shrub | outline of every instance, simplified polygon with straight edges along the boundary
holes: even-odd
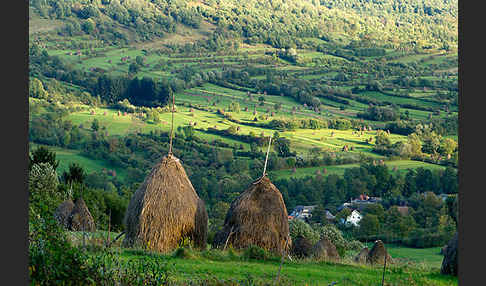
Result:
[[[313,244],[315,244],[319,239],[319,233],[312,229],[312,227],[308,224],[303,221],[298,219],[294,219],[289,222],[289,227],[290,233],[292,240],[296,240],[299,236],[303,237],[307,239]]]
[[[338,252],[341,257],[344,257],[345,254],[348,249],[348,243],[344,238],[341,231],[335,226],[330,224],[322,226],[318,230],[319,234],[320,232],[321,237],[325,237],[329,240],[335,245]]]
[[[270,256],[268,252],[262,248],[254,245],[250,245],[249,247],[244,250],[243,257],[247,259],[267,260]]]
[[[173,256],[177,258],[190,259],[195,258],[195,255],[191,248],[184,247],[178,247],[174,252]]]

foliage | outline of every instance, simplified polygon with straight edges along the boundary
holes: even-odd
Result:
[[[298,238],[296,237],[303,237],[310,241],[313,245],[314,244],[319,240],[319,233],[314,230],[310,225],[303,221],[299,219],[294,219],[290,221],[289,220],[289,225],[290,235],[293,241],[294,240]]]

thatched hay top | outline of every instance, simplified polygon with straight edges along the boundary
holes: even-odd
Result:
[[[313,257],[318,260],[326,260],[335,261],[340,259],[339,253],[338,252],[335,246],[328,238],[324,236],[314,245],[313,250]]]
[[[383,242],[380,240],[376,240],[371,250],[369,251],[367,259],[367,263],[374,264],[384,264],[384,260],[386,255],[387,264],[392,262],[391,256],[388,253]]]
[[[64,228],[68,229],[70,228],[69,219],[70,215],[74,209],[75,205],[72,200],[68,199],[59,205],[54,214],[54,217],[58,223],[64,227]]]
[[[367,262],[367,258],[369,253],[369,251],[368,247],[364,247],[354,258],[354,261],[358,263],[365,263]]]
[[[76,231],[87,231],[92,232],[96,230],[96,228],[93,217],[89,211],[85,202],[80,196],[74,203],[74,207],[69,217],[69,222],[71,230]]]
[[[280,253],[285,248],[289,233],[288,216],[283,198],[280,192],[265,175],[251,184],[247,190],[240,194],[232,203],[226,216],[223,229],[215,235],[215,241],[216,245],[223,246],[228,239],[228,244],[235,248],[245,248],[251,245],[255,245],[270,251]],[[287,250],[290,245],[290,237],[287,246]]]
[[[167,155],[157,164],[153,168],[142,184],[132,197],[125,216],[126,234],[123,245],[127,247],[137,245],[161,252],[168,252],[177,248],[181,240],[189,237],[197,247],[205,247],[207,234],[207,212],[203,201],[199,198],[178,158],[172,155]]]
[[[456,276],[457,276],[458,270],[458,233],[456,232],[454,236],[449,242],[446,247],[444,256],[441,268],[441,273],[444,274],[450,274]]]

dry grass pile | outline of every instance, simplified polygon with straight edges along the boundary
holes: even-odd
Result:
[[[332,261],[336,261],[340,259],[340,256],[336,248],[336,247],[328,238],[324,236],[314,245],[312,253],[313,253],[313,258],[317,260]]]
[[[69,217],[69,221],[70,229],[74,231],[87,231],[92,232],[96,231],[96,228],[94,220],[86,204],[80,196],[74,203],[74,207]]]
[[[445,252],[441,268],[441,273],[444,274],[450,274],[456,276],[457,276],[458,270],[458,233],[456,232],[454,236],[449,242],[445,250]]]
[[[219,246],[230,245],[234,248],[245,248],[251,245],[255,245],[269,251],[276,253],[280,253],[284,250],[289,234],[288,216],[283,198],[280,192],[265,175],[251,184],[249,188],[242,193],[232,203],[226,216],[223,229],[215,235],[215,244]],[[291,244],[290,239],[287,245],[287,251]]]
[[[68,199],[59,205],[54,214],[55,219],[59,222],[60,225],[67,229],[70,229],[69,218],[75,206],[75,205],[72,200]]]
[[[379,264],[383,265],[384,263],[385,257],[386,255],[387,264],[392,263],[392,259],[390,255],[388,253],[383,242],[380,240],[376,240],[371,250],[369,251],[367,259],[367,263],[372,264]]]
[[[163,158],[151,171],[142,184],[132,197],[125,216],[126,233],[123,244],[126,248],[135,246],[166,253],[176,249],[185,239],[189,238],[195,247],[202,248],[206,247],[208,217],[204,203],[198,196],[179,160],[171,154]]]

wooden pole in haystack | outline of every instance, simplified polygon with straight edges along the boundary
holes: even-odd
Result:
[[[172,144],[173,138],[174,120],[174,112],[175,100],[175,96],[173,92],[172,93],[172,106],[171,111],[172,115],[171,124],[171,131],[170,138],[169,153],[167,154],[172,155]]]
[[[268,147],[267,151],[266,156],[264,167],[262,178],[263,177],[266,175],[266,170],[268,159],[268,157],[270,149],[272,137],[272,135],[270,135]]]

